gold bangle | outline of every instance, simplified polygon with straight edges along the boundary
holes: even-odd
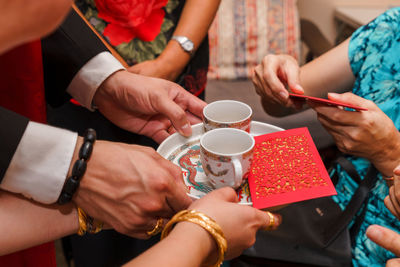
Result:
[[[161,235],[161,240],[165,238],[172,231],[173,225],[179,222],[186,221],[194,223],[200,226],[206,230],[214,239],[217,244],[219,253],[217,262],[213,266],[217,267],[221,265],[224,259],[224,255],[227,249],[227,242],[225,238],[222,230],[220,227],[213,219],[202,213],[194,210],[183,210],[178,213],[174,216],[172,218],[166,225]]]
[[[97,220],[92,217],[87,215],[82,209],[78,207],[77,209],[78,213],[79,227],[77,234],[81,236],[85,234],[86,233],[95,234],[101,231],[103,227],[103,222]]]

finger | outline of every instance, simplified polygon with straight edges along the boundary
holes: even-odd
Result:
[[[390,202],[396,213],[394,214],[396,217],[400,217],[400,206],[398,200],[396,196],[396,194],[394,186],[391,186],[389,189],[389,196]]]
[[[195,115],[190,112],[189,113],[187,110],[186,115],[191,125],[194,125],[202,122],[202,117],[199,117]]]
[[[362,120],[364,115],[359,112],[355,112],[341,109],[337,107],[320,104],[308,100],[307,102],[309,106],[315,110],[319,115],[324,115],[327,119],[328,117],[330,121],[339,123],[343,125],[356,126],[358,122]]]
[[[386,267],[400,267],[400,259],[398,258],[394,258],[389,260],[386,262]]]
[[[182,169],[178,166],[174,164],[173,164],[167,160],[163,160],[165,161],[160,162],[160,166],[164,167],[165,169],[169,171],[169,173],[174,180],[176,184],[174,186],[182,187],[180,188],[187,193],[188,191],[188,189],[184,181],[183,172],[182,174]]]
[[[159,95],[154,99],[153,104],[155,110],[168,118],[174,126],[179,133],[184,136],[190,136],[192,132],[189,121],[183,108],[176,103],[183,100],[182,98],[188,101],[192,97],[196,98],[182,89],[179,85],[172,83],[168,86],[175,87],[172,91],[178,89],[179,93],[172,101],[170,98],[163,95]],[[195,106],[197,106],[200,104],[196,103]]]
[[[337,134],[341,135],[350,131],[352,131],[357,128],[355,127],[354,127],[346,125],[342,125],[341,122],[339,122],[335,121],[328,117],[322,114],[318,114],[318,119],[323,126],[328,130]]]
[[[288,63],[284,65],[284,73],[286,74],[286,78],[289,88],[295,93],[300,94],[304,94],[304,90],[300,84],[299,75],[299,70],[298,66],[293,64]]]
[[[285,86],[279,78],[278,76],[281,67],[280,62],[281,61],[277,59],[278,58],[266,56],[262,62],[263,71],[262,72],[262,81],[266,83],[267,87],[271,89],[272,94],[277,98],[286,103],[286,102],[288,98],[288,93],[285,87]]]
[[[185,101],[187,104],[187,111],[189,112],[198,118],[200,118],[201,119],[203,115],[203,108],[208,104],[196,96],[193,95],[185,91],[184,98],[185,96]]]
[[[335,101],[341,102],[345,104],[349,104],[358,106],[368,108],[368,109],[375,106],[372,102],[365,99],[352,93],[348,92],[346,93],[341,94],[333,93],[328,93],[328,99]]]
[[[253,80],[253,83],[255,87],[256,91],[256,93],[262,97],[263,98],[265,98],[269,100],[274,100],[276,103],[276,99],[272,96],[271,89],[269,88],[267,83],[263,80],[262,75],[262,70],[257,70],[257,67],[256,69],[255,76]]]
[[[367,229],[366,233],[367,237],[377,244],[397,255],[400,255],[400,235],[392,230],[383,227],[378,225],[372,225],[367,228]]]
[[[236,193],[234,189],[230,187],[224,187],[216,190],[214,190],[209,194],[211,195],[226,201],[236,203],[238,202],[238,198]]]
[[[270,211],[264,211],[256,210],[257,214],[257,216],[259,219],[261,223],[259,229],[261,229],[267,231],[275,230],[278,228],[282,221],[282,219],[281,215],[269,212]]]
[[[384,200],[384,203],[385,205],[389,210],[396,218],[400,219],[400,217],[393,204],[391,201],[390,197],[388,196],[386,196]]]

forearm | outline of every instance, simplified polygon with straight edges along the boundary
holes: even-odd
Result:
[[[125,267],[134,266],[141,266],[156,267],[161,266],[172,267],[201,266],[212,250],[216,250],[215,242],[209,234],[203,229],[201,227],[189,222],[182,222],[177,224],[173,231],[163,240],[151,248],[128,263]]]
[[[314,60],[305,65],[300,68],[300,81],[301,85],[304,89],[306,95],[321,97],[326,97],[328,92],[332,92],[341,93],[346,91],[350,91],[354,83],[355,79],[350,66],[348,54],[349,39],[336,47]]]
[[[72,204],[66,205],[61,207],[54,205],[42,205],[13,194],[0,190],[0,237],[0,255],[4,255],[36,245],[51,241],[78,231],[78,220],[76,210]]]
[[[206,35],[218,9],[220,0],[187,0],[182,12],[177,26],[173,34],[174,35],[179,35],[188,37],[194,44],[195,49],[198,48]],[[169,42],[159,58],[166,61],[169,67],[180,73],[190,60],[190,55],[183,50],[178,43],[173,40],[169,41]]]

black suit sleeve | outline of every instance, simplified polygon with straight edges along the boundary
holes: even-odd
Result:
[[[0,108],[0,152],[0,184],[2,180],[16,150],[29,121],[28,119],[22,116],[1,107]]]
[[[42,40],[43,65],[44,71],[44,77],[46,92],[46,101],[52,106],[59,106],[71,97],[65,91],[75,75],[89,60],[100,53],[108,50],[102,42],[79,15],[73,9],[63,23],[54,33]]]

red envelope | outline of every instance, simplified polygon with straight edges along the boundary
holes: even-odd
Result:
[[[253,206],[260,209],[326,196],[335,195],[336,191],[323,163],[307,128],[305,127],[267,134],[255,137],[256,143],[251,168],[248,179]]]
[[[361,111],[362,110],[367,111],[368,109],[360,107],[353,105],[343,103],[326,99],[315,97],[307,96],[298,94],[290,93],[289,92],[289,96],[290,98],[299,99],[303,99],[314,102],[331,106],[340,106],[349,108],[353,109],[357,111]]]

